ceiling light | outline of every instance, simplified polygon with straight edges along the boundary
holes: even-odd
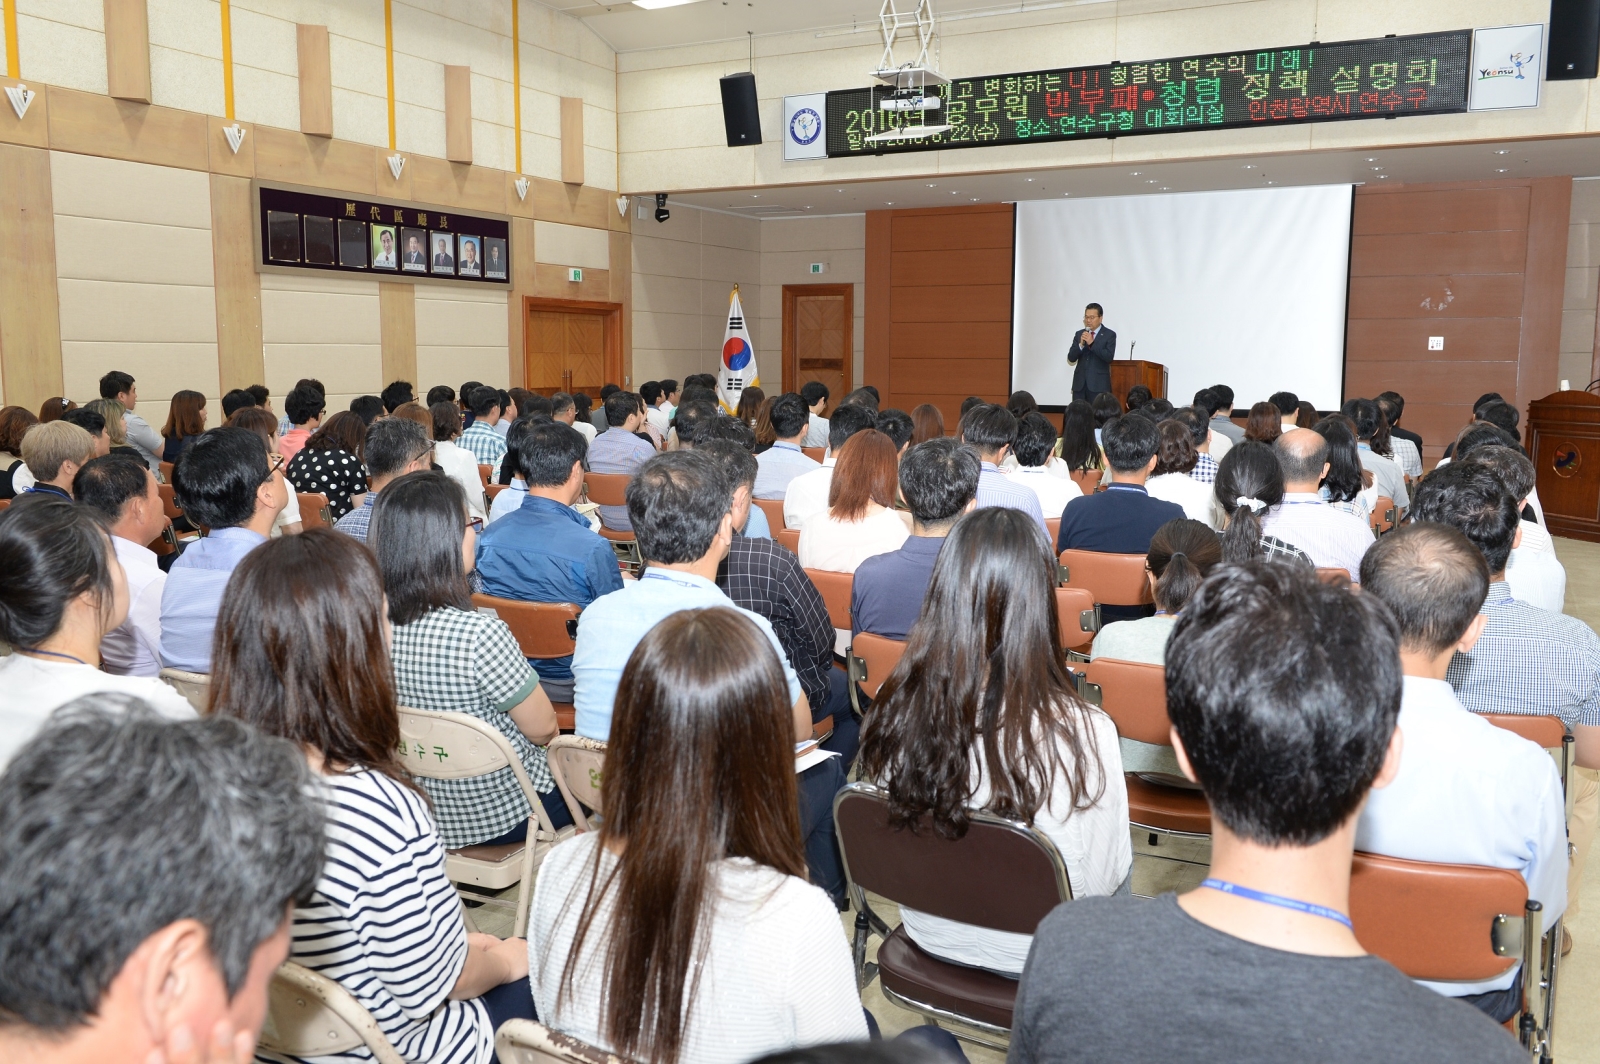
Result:
[[[1257,168],[1255,164],[1247,164],[1241,167],[1244,169],[1253,169]]]
[[[1130,173],[1130,176],[1141,176],[1142,172],[1140,171],[1134,171]]]
[[[646,10],[653,10],[681,6],[691,3],[698,2],[698,0],[631,0],[634,5]]]
[[[1151,184],[1158,184],[1158,179],[1146,179],[1146,183]]]
[[[1379,166],[1375,166],[1370,168],[1374,172],[1381,171],[1385,168]]]
[[[1070,192],[1063,192],[1063,196],[1070,196]]]
[[[1496,149],[1493,153],[1497,155],[1504,155],[1509,154],[1510,149]]]
[[[1505,168],[1497,168],[1495,172],[1498,173],[1507,173],[1509,169]]]
[[[1375,157],[1369,157],[1365,160],[1368,162],[1375,162],[1377,161]]]
[[[759,198],[759,194],[753,194],[752,193],[751,198]]]
[[[1159,189],[1162,191],[1171,191],[1170,187],[1166,186],[1163,186]]]
[[[1034,178],[1030,177],[1025,180],[1028,182],[1033,182]]]
[[[927,187],[934,188],[932,187],[937,187],[937,183],[929,183],[928,182]]]
[[[1382,180],[1387,178],[1388,175],[1384,174],[1380,174],[1379,176],[1378,174],[1378,179]]]

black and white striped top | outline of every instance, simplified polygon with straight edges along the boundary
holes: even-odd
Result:
[[[467,934],[457,897],[444,872],[445,851],[423,797],[378,772],[359,770],[323,778],[329,818],[325,867],[310,905],[295,908],[290,959],[342,984],[367,1009],[403,1059],[434,1064],[485,1064],[491,1057],[493,1033],[487,1012],[479,1000],[453,1001],[447,998],[467,960]],[[312,1059],[331,1062],[370,1061],[372,1055],[363,1047],[343,1054]],[[295,1060],[258,1050],[258,1061]]]

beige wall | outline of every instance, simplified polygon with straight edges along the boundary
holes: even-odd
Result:
[[[1600,179],[1578,179],[1573,182],[1561,327],[1559,378],[1568,380],[1573,388],[1582,389],[1593,377],[1592,367],[1596,330],[1596,301],[1600,283]]]
[[[457,389],[464,381],[475,380],[502,388],[509,386],[507,293],[503,291],[479,291],[471,288],[417,286],[415,290],[418,396],[423,397],[427,389],[441,383]]]
[[[767,219],[761,222],[761,263],[762,271],[761,342],[757,349],[764,367],[770,366],[774,382],[781,380],[783,286],[817,283],[854,285],[853,304],[854,313],[852,381],[858,388],[863,382],[865,247],[865,214],[811,218]],[[810,264],[815,262],[825,263],[825,272],[819,276],[808,273]]]
[[[1420,120],[1338,122],[1271,129],[1222,130],[810,162],[782,162],[781,96],[864,84],[881,53],[877,22],[864,6],[858,32],[812,32],[757,38],[755,66],[765,144],[730,151],[725,145],[717,78],[749,68],[746,41],[623,53],[617,59],[621,187],[627,191],[668,191],[944,173],[963,173],[1293,150],[1382,146],[1586,132],[1600,129],[1600,110],[1593,107],[1600,81],[1548,82],[1539,109],[1436,116]],[[1066,5],[1028,14],[942,20],[939,65],[944,72],[971,75],[1187,55],[1211,49],[1282,45],[1546,21],[1550,10],[1545,0],[1411,0],[1403,4],[1348,0],[1152,0],[1140,3]]]
[[[274,397],[284,396],[300,378],[316,378],[325,385],[328,412],[346,409],[351,399],[360,394],[377,393],[383,385],[378,281],[323,274],[295,275],[267,273],[261,275],[262,332],[266,385]],[[275,408],[283,412],[281,401],[275,399]]]

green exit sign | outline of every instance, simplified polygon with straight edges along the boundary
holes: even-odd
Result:
[[[809,272],[814,275],[825,273],[826,263],[810,263]]]
[[[568,278],[570,282],[581,282],[583,279],[583,272],[581,268],[572,267],[568,271]]]

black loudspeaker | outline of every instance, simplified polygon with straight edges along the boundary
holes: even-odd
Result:
[[[1597,77],[1597,62],[1600,58],[1600,0],[1551,0],[1547,72],[1546,77],[1548,81],[1591,79]]]
[[[740,72],[720,78],[720,84],[727,144],[731,147],[762,143],[755,79],[752,72]]]

